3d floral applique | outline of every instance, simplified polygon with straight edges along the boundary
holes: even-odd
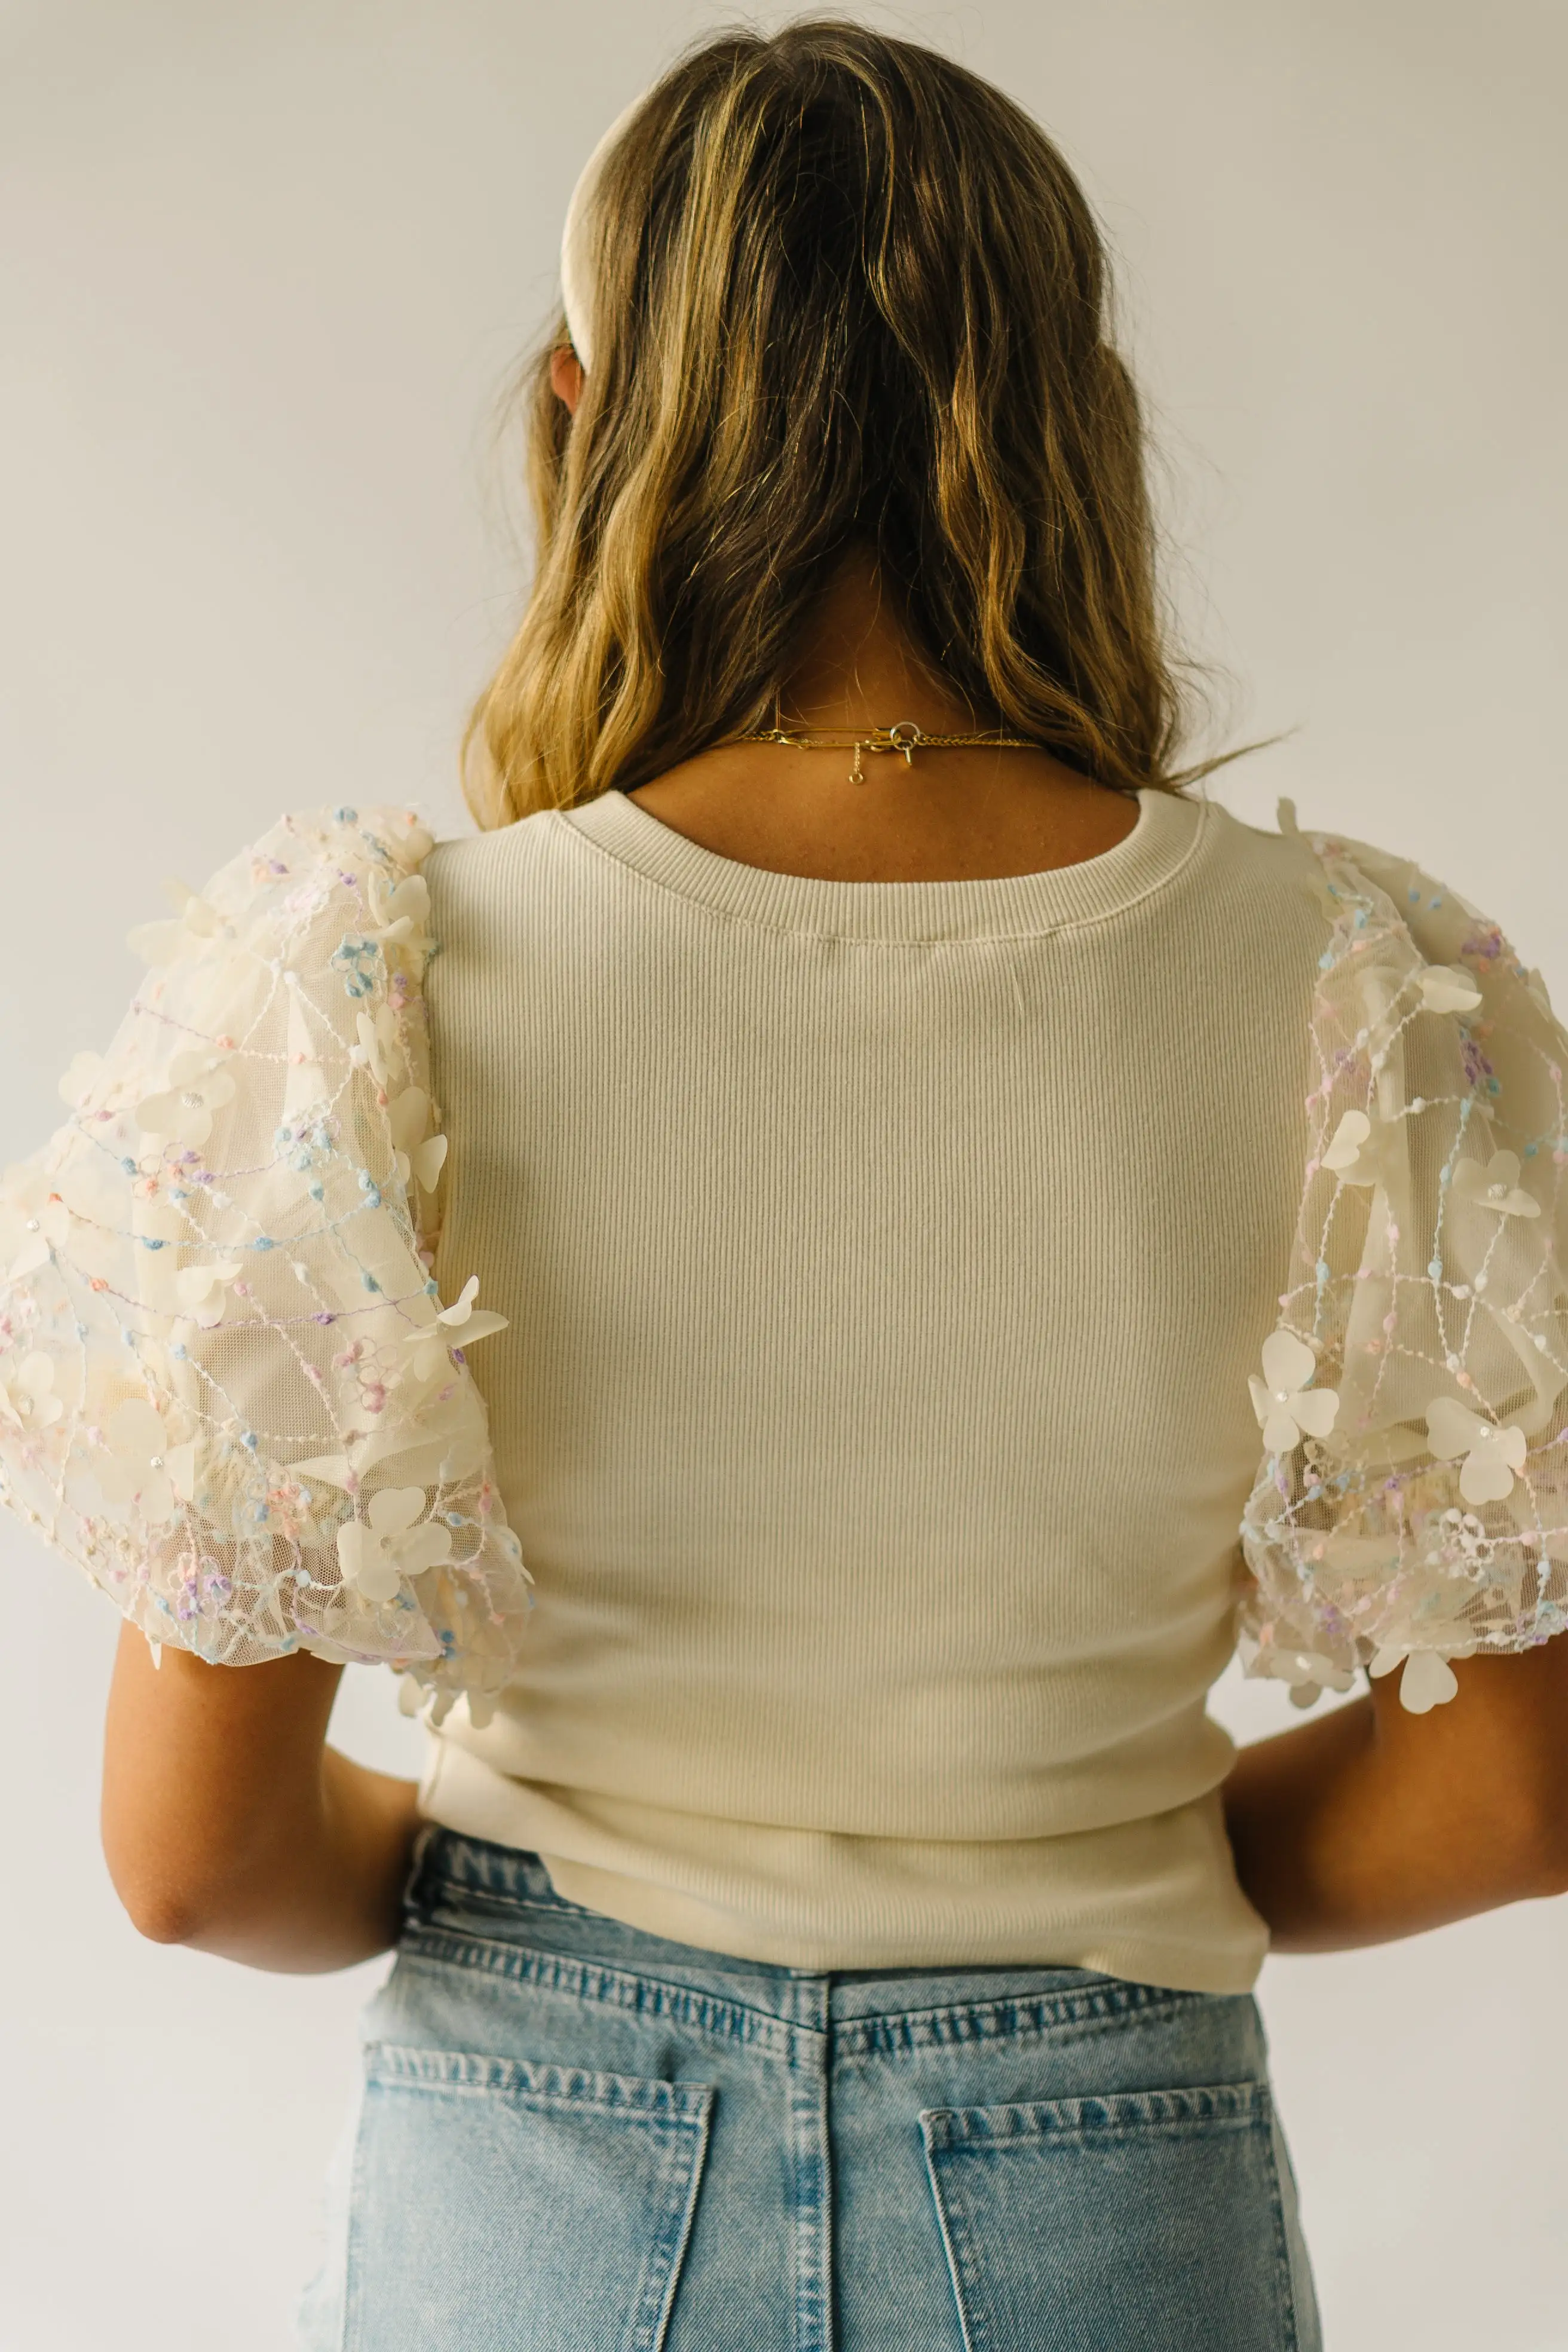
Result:
[[[428,1325],[408,1335],[405,1342],[408,1369],[416,1380],[428,1381],[443,1370],[454,1346],[466,1349],[479,1339],[508,1328],[508,1318],[491,1311],[476,1309],[475,1303],[479,1287],[477,1276],[470,1276],[456,1302],[438,1312]]]
[[[142,927],[133,941],[152,968],[108,1055],[77,1056],[60,1087],[73,1116],[40,1153],[0,1177],[0,1499],[89,1573],[153,1642],[172,1641],[214,1662],[244,1663],[305,1646],[337,1660],[387,1661],[418,1686],[436,1720],[462,1695],[478,1720],[511,1676],[531,1601],[529,1579],[497,1491],[485,1412],[466,1352],[506,1320],[477,1307],[474,1280],[447,1307],[432,1276],[447,1142],[430,1096],[422,979],[430,951],[428,888],[418,868],[431,837],[406,811],[343,809],[288,818],[198,893],[174,886],[175,920]]]
[[[447,1139],[443,1133],[428,1133],[431,1107],[428,1096],[421,1087],[409,1086],[388,1105],[398,1181],[406,1188],[412,1177],[425,1192],[433,1193],[437,1188],[447,1154]]]
[[[36,1349],[6,1368],[0,1365],[0,1412],[18,1429],[32,1434],[42,1433],[62,1419],[65,1410],[64,1402],[55,1392],[55,1370],[52,1359]]]
[[[1517,1474],[1523,1469],[1528,1449],[1527,1434],[1516,1422],[1494,1425],[1453,1399],[1440,1396],[1428,1404],[1426,1416],[1433,1454],[1443,1460],[1460,1460],[1459,1492],[1472,1505],[1505,1500],[1512,1492]]]
[[[165,895],[176,911],[174,919],[136,926],[128,935],[128,945],[147,963],[157,966],[170,964],[193,952],[201,950],[223,933],[225,927],[219,911],[183,882],[172,879],[164,884]]]
[[[1373,1139],[1373,1124],[1365,1112],[1352,1108],[1342,1115],[1321,1158],[1321,1165],[1336,1173],[1343,1182],[1359,1185],[1379,1181],[1381,1155]]]
[[[370,1070],[378,1086],[384,1088],[391,1082],[398,1062],[398,1038],[396,1020],[389,1005],[382,1004],[374,1014],[361,1011],[356,1019],[357,1044],[351,1049],[353,1056]]]
[[[110,1507],[135,1509],[142,1519],[155,1526],[171,1519],[182,1502],[190,1501],[195,1474],[194,1441],[173,1442],[167,1420],[149,1402],[131,1398],[118,1405],[102,1425],[103,1448],[96,1463],[97,1484]]]
[[[201,1328],[214,1328],[223,1320],[228,1303],[226,1294],[228,1286],[240,1280],[243,1269],[238,1259],[219,1259],[184,1267],[175,1274],[174,1284],[180,1306]]]
[[[384,1488],[371,1498],[365,1520],[348,1520],[338,1528],[337,1544],[344,1581],[372,1601],[385,1602],[395,1596],[404,1579],[416,1577],[450,1559],[453,1536],[448,1527],[426,1519],[426,1497],[424,1487]]]
[[[384,945],[407,943],[422,934],[430,916],[428,887],[422,875],[412,873],[395,882],[380,876],[372,876],[368,888],[371,919],[368,927],[371,936]]]
[[[1419,984],[1424,1009],[1432,1013],[1463,1013],[1477,1009],[1482,1003],[1482,993],[1469,974],[1459,968],[1444,965],[1428,965],[1419,972]]]
[[[1494,1152],[1484,1164],[1469,1157],[1460,1157],[1452,1170],[1451,1189],[1455,1198],[1468,1201],[1500,1216],[1539,1217],[1542,1204],[1519,1184],[1521,1167],[1518,1155],[1509,1150]]]
[[[1249,1383],[1265,1444],[1240,1530],[1250,1578],[1239,1633],[1247,1672],[1283,1678],[1300,1704],[1361,1670],[1400,1674],[1400,1701],[1417,1713],[1450,1700],[1459,1686],[1451,1661],[1477,1653],[1519,1651],[1568,1629],[1568,1045],[1541,982],[1483,917],[1415,868],[1366,845],[1298,833],[1312,867],[1303,877],[1328,922],[1311,1005],[1301,1205],[1263,1377]]]
[[[1457,1696],[1458,1681],[1446,1655],[1431,1651],[1408,1652],[1394,1645],[1374,1654],[1366,1669],[1374,1680],[1403,1667],[1399,1686],[1401,1704],[1406,1711],[1422,1715]]]
[[[405,1166],[399,1171],[405,1184],[408,1173],[412,1173],[421,1191],[433,1193],[438,1186],[448,1151],[448,1139],[445,1134],[437,1133],[427,1137],[408,1154],[401,1155]]]
[[[203,1145],[210,1136],[216,1113],[235,1100],[236,1082],[222,1055],[193,1049],[177,1055],[168,1067],[165,1087],[144,1097],[137,1107],[137,1122],[146,1135],[167,1138],[186,1145]]]
[[[8,1168],[0,1181],[0,1276],[15,1283],[47,1265],[54,1250],[65,1246],[70,1229],[69,1211],[49,1176],[39,1168],[23,1165]]]
[[[75,1055],[58,1082],[58,1092],[61,1098],[73,1108],[84,1108],[97,1088],[104,1072],[104,1062],[101,1055],[83,1050]]]
[[[1253,1376],[1248,1383],[1265,1445],[1270,1454],[1289,1454],[1306,1435],[1322,1438],[1332,1429],[1340,1406],[1337,1392],[1310,1386],[1318,1365],[1311,1349],[1292,1332],[1280,1328],[1271,1333],[1262,1345],[1263,1378]]]

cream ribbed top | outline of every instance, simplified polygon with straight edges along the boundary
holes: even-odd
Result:
[[[539,1852],[563,1895],[660,1936],[807,1969],[1015,1961],[1076,1964],[1175,1986],[1240,1990],[1256,1976],[1266,1932],[1235,1883],[1216,1794],[1233,1751],[1204,1705],[1231,1651],[1238,1520],[1258,1458],[1246,1379],[1276,1318],[1300,1185],[1309,1009],[1324,934],[1304,844],[1252,831],[1214,806],[1147,792],[1133,832],[1103,856],[1043,875],[970,883],[825,883],[749,869],[693,845],[621,794],[436,849],[426,868],[440,951],[428,976],[437,1088],[451,1140],[451,1207],[438,1270],[460,1269],[511,1322],[478,1357],[506,1506],[538,1591],[521,1674],[494,1720],[476,1731],[460,1706],[434,1740],[422,1807],[451,1828]]]

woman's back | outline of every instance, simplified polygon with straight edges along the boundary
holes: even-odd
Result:
[[[447,1825],[541,1852],[563,1894],[667,1937],[807,1968],[1037,1954],[1170,1983],[1233,1990],[1252,1980],[1264,1931],[1237,1892],[1216,1800],[1231,1751],[1203,1704],[1231,1648],[1237,1529],[1258,1456],[1245,1378],[1274,1315],[1298,1202],[1308,1009],[1324,931],[1302,845],[1254,833],[1208,803],[1145,793],[1134,830],[1104,855],[1045,873],[978,882],[839,883],[767,872],[713,856],[617,793],[433,856],[432,1038],[454,1173],[440,1266],[474,1273],[511,1327],[487,1345],[485,1381],[502,1490],[540,1600],[518,1679],[487,1729],[447,1719],[423,1801]]]

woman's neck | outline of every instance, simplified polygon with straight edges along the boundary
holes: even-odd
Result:
[[[996,878],[1062,866],[1101,854],[1131,832],[1138,812],[1130,797],[1092,783],[1042,751],[969,748],[917,752],[911,764],[893,753],[865,756],[863,782],[850,782],[851,751],[735,741],[700,754],[630,794],[649,814],[713,853],[766,870],[830,880],[888,881]],[[995,715],[974,709],[926,668],[869,555],[856,551],[839,569],[816,611],[779,701],[782,719],[803,731],[864,732],[910,719],[928,733],[994,732]]]
[[[870,553],[857,550],[845,560],[813,614],[791,674],[780,693],[780,709],[785,720],[807,730],[868,730],[910,718],[929,732],[994,731],[994,718],[975,710],[921,664],[895,598],[887,587]]]

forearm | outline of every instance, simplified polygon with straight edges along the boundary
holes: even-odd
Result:
[[[369,1770],[324,1746],[340,1670],[305,1654],[247,1668],[212,1667],[169,1650],[156,1670],[140,1634],[121,1636],[107,1726],[103,1805],[104,1849],[118,1892],[142,1932],[270,1969],[308,1972],[346,1966],[386,1948],[396,1939],[399,1895],[416,1825],[414,1784]]]
[[[1522,1657],[1472,1659],[1457,1666],[1461,1690],[1452,1704],[1419,1718],[1403,1713],[1391,1682],[1378,1685],[1373,1695],[1240,1752],[1224,1792],[1226,1822],[1243,1889],[1268,1924],[1276,1950],[1322,1951],[1395,1939],[1518,1900],[1560,1893],[1568,1885],[1568,1811],[1556,1759],[1562,1747],[1563,1684],[1568,1645],[1555,1643]]]
[[[1381,1750],[1373,1700],[1367,1696],[1311,1723],[1241,1750],[1225,1790],[1226,1818],[1242,1887],[1268,1925],[1275,1950],[1328,1950],[1393,1939],[1525,1893],[1506,1871],[1499,1886],[1495,1866],[1483,1860],[1485,1885],[1475,1885],[1474,1859],[1438,1848],[1405,1820],[1407,1793],[1394,1783]]]

